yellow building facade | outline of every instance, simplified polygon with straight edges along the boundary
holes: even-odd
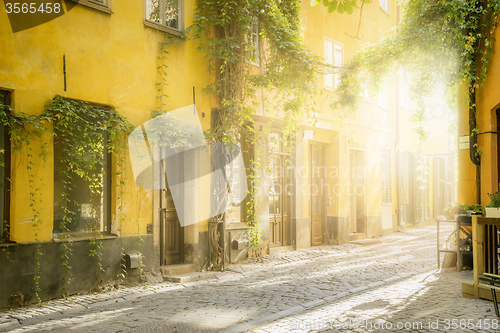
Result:
[[[330,104],[334,101],[338,75],[335,71],[320,76],[317,81],[318,94],[313,99],[315,107],[313,119],[305,119],[297,136],[294,153],[288,157],[285,151],[272,145],[259,147],[264,166],[272,169],[285,164],[287,159],[294,161],[291,169],[279,176],[268,177],[257,184],[262,193],[269,193],[260,198],[259,216],[265,245],[270,253],[325,244],[339,244],[358,239],[375,237],[419,223],[433,222],[454,199],[454,143],[447,130],[442,128],[442,123],[451,121],[444,106],[438,103],[428,107],[429,115],[423,122],[430,135],[428,142],[419,143],[411,116],[414,109],[408,90],[408,79],[402,70],[385,78],[385,86],[376,94],[365,93],[360,108],[350,113],[340,108],[332,111]],[[361,19],[357,8],[352,15],[329,13],[322,4],[315,5],[308,1],[302,1],[302,17],[304,44],[314,55],[324,58],[329,65],[340,67],[362,47],[380,41],[399,22],[401,11],[396,1],[374,1],[364,5]],[[273,122],[272,135],[279,135],[281,124],[272,116],[260,112],[256,117],[256,127]],[[274,188],[288,188],[294,189],[291,194],[277,195]]]
[[[0,90],[4,104],[10,107],[13,112],[36,116],[43,113],[47,104],[57,96],[69,101],[84,101],[93,105],[114,109],[136,127],[151,119],[151,111],[169,111],[195,103],[203,129],[209,128],[211,101],[209,96],[200,91],[210,83],[206,54],[197,50],[198,41],[186,41],[164,45],[168,40],[166,32],[174,36],[180,35],[185,27],[192,24],[195,8],[195,1],[183,1],[182,16],[156,17],[146,6],[154,6],[154,1],[122,1],[82,1],[72,9],[71,1],[63,2],[63,15],[32,28],[15,32],[9,24],[8,7],[0,9],[0,36],[2,46],[0,52]],[[26,296],[25,301],[33,301],[35,275],[40,275],[40,298],[45,299],[58,296],[64,292],[71,293],[88,290],[101,281],[116,281],[120,273],[123,253],[136,260],[137,251],[141,253],[140,265],[148,269],[160,267],[160,261],[179,262],[181,256],[200,266],[205,259],[195,258],[194,252],[199,245],[207,248],[207,221],[183,228],[182,238],[168,243],[166,213],[171,203],[162,191],[141,188],[136,185],[127,152],[122,152],[106,161],[109,190],[101,204],[106,215],[97,230],[76,230],[68,235],[59,234],[55,216],[57,193],[60,181],[55,166],[55,146],[54,137],[46,133],[40,138],[36,138],[28,150],[25,144],[19,152],[7,151],[10,168],[5,173],[11,188],[5,192],[2,252],[2,277],[8,288],[1,288],[0,306],[5,306],[12,293],[20,292]],[[63,282],[62,248],[70,239],[69,265],[73,279],[69,282]],[[90,244],[95,237],[101,243],[99,265],[95,256],[88,257],[94,247]],[[36,252],[40,252],[41,272],[36,272],[34,263]],[[48,147],[45,161],[38,157],[43,143]],[[127,267],[133,276],[142,267]],[[78,215],[85,213],[83,203],[77,210]],[[30,196],[35,196],[34,207],[30,206]],[[103,272],[98,274],[98,265],[102,266]],[[180,233],[180,227],[176,227],[175,232]]]
[[[19,292],[26,296],[25,302],[33,301],[38,279],[41,299],[90,290],[99,284],[119,280],[124,268],[132,277],[145,271],[166,275],[209,268],[216,241],[222,247],[224,262],[236,262],[247,257],[248,248],[248,227],[244,218],[245,202],[231,210],[221,228],[215,232],[207,219],[188,225],[180,225],[178,213],[197,214],[208,209],[213,200],[203,195],[203,189],[213,186],[207,178],[196,183],[194,194],[184,200],[182,208],[175,204],[170,188],[142,188],[136,184],[132,163],[126,150],[110,155],[102,151],[103,176],[96,181],[104,184],[98,200],[77,201],[89,191],[87,182],[74,183],[69,202],[75,201],[75,211],[81,221],[100,221],[90,229],[82,224],[60,231],[59,225],[64,216],[58,203],[64,196],[61,168],[78,173],[72,162],[61,163],[59,150],[65,147],[56,131],[47,131],[28,144],[16,145],[16,133],[7,134],[9,127],[3,127],[4,179],[0,265],[5,288],[0,291],[0,307],[7,305],[10,297]],[[339,244],[362,238],[372,238],[419,222],[432,221],[447,199],[444,173],[450,148],[443,133],[433,130],[440,145],[422,146],[419,151],[410,117],[412,107],[398,75],[388,76],[386,85],[377,96],[366,95],[359,109],[350,114],[330,108],[338,78],[337,73],[327,73],[318,77],[314,119],[304,119],[295,139],[293,152],[287,151],[281,138],[283,123],[278,116],[264,113],[265,95],[257,94],[254,128],[269,130],[268,137],[247,154],[260,154],[262,165],[257,182],[256,214],[260,222],[264,254],[328,244]],[[201,91],[215,79],[209,71],[208,53],[198,49],[199,40],[182,39],[183,30],[193,24],[196,1],[135,0],[130,2],[82,0],[76,6],[68,0],[62,3],[63,15],[41,24],[16,31],[9,23],[8,7],[0,9],[0,100],[13,114],[42,115],[51,101],[64,101],[81,109],[80,118],[85,119],[85,104],[96,112],[114,110],[142,132],[148,131],[143,125],[152,119],[152,115],[194,105],[202,130],[208,130],[217,105],[216,98]],[[302,25],[305,47],[331,65],[340,67],[364,45],[377,42],[398,23],[399,11],[396,0],[376,0],[364,5],[362,18],[357,8],[353,15],[329,13],[322,4],[314,5],[305,0],[302,4]],[[203,169],[204,165],[183,161],[180,168]],[[59,119],[57,115],[43,125],[52,128]],[[428,119],[429,126],[436,126],[441,119]],[[427,185],[418,185],[416,178],[426,178]],[[128,137],[124,134],[118,142],[126,146]],[[154,143],[147,142],[144,149],[154,150]],[[84,136],[76,125],[72,134]],[[81,152],[81,163],[89,157]],[[252,156],[245,156],[247,165]]]

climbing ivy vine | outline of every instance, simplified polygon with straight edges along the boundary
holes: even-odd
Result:
[[[62,233],[61,239],[62,251],[61,257],[64,270],[63,287],[71,280],[71,269],[70,264],[72,236],[68,233],[74,231],[70,228],[77,214],[77,203],[69,196],[78,179],[85,180],[91,193],[98,195],[102,192],[102,180],[105,170],[102,164],[102,154],[117,154],[126,149],[125,137],[134,127],[113,109],[104,108],[80,101],[66,99],[61,96],[57,96],[47,104],[45,112],[37,116],[16,112],[9,107],[0,103],[0,122],[9,131],[11,142],[11,152],[21,159],[24,155],[27,159],[26,164],[30,204],[33,215],[33,229],[35,237],[34,276],[34,295],[40,303],[40,259],[42,255],[39,238],[42,224],[41,215],[44,204],[42,189],[45,184],[44,179],[34,179],[38,168],[48,169],[45,164],[48,158],[49,144],[43,137],[53,136],[55,141],[59,140],[59,146],[64,152],[55,152],[55,164],[61,167],[59,180],[62,184],[61,199],[56,205],[55,210],[59,209],[62,217],[53,231]],[[82,231],[93,232],[94,238],[90,239],[91,249],[89,255],[96,258],[100,275],[103,271],[102,261],[102,234],[96,225],[92,224]],[[95,220],[95,212],[91,209],[86,213]],[[15,169],[21,165],[21,160],[12,168]],[[41,164],[34,162],[41,160]]]
[[[469,108],[475,119],[475,91],[484,82],[492,52],[493,32],[497,25],[497,20],[500,13],[500,0],[403,0],[401,3],[404,13],[403,19],[393,32],[378,43],[366,47],[358,52],[346,64],[342,70],[341,83],[337,89],[338,97],[335,105],[355,109],[361,100],[364,82],[369,82],[369,86],[372,91],[377,91],[386,77],[392,72],[401,68],[412,74],[411,90],[417,106],[413,118],[417,125],[417,132],[422,140],[426,135],[422,122],[425,112],[423,98],[440,83],[444,82],[450,96],[449,101],[456,101],[455,95],[457,84],[463,84],[469,91]]]
[[[258,92],[270,97],[266,99],[263,107],[265,114],[274,114],[285,121],[283,128],[286,143],[290,142],[299,126],[302,116],[312,111],[313,103],[308,103],[315,94],[315,80],[323,62],[311,54],[303,45],[301,30],[301,2],[297,0],[286,1],[272,0],[237,0],[225,1],[199,0],[194,23],[188,30],[194,30],[194,38],[200,38],[200,48],[208,50],[210,62],[209,71],[215,74],[215,80],[204,90],[218,98],[218,114],[209,133],[211,139],[224,142],[240,142],[246,140],[245,147],[255,147],[261,143],[258,130],[254,129],[254,121],[252,116],[255,112]],[[261,236],[259,222],[255,215],[256,195],[251,191],[246,204],[247,222],[251,228],[251,241],[258,253],[261,248]],[[249,176],[250,188],[254,189],[258,170],[261,166],[260,157],[255,153],[250,164]],[[286,145],[291,150],[292,145]]]

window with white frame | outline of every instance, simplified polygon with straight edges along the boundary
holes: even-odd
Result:
[[[325,62],[328,64],[338,68],[343,65],[343,45],[340,43],[329,38],[324,37],[324,50]],[[335,89],[339,85],[340,81],[340,77],[338,73],[329,73],[324,75],[324,87],[327,89]],[[333,71],[337,72],[338,70],[334,68]]]
[[[382,9],[388,13],[389,13],[389,0],[380,0],[380,5],[381,9]]]
[[[145,23],[149,25],[159,28],[163,28],[166,30],[180,31],[183,27],[182,17],[183,1],[181,0],[144,0],[145,8]]]

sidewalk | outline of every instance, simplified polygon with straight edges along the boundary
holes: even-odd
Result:
[[[269,256],[261,263],[229,266],[227,271],[216,274],[216,278],[184,284],[162,283],[147,287],[142,286],[48,302],[43,307],[33,306],[0,313],[0,331],[36,331],[40,330],[102,332],[240,332],[244,331],[259,332],[320,331],[333,332],[375,332],[374,323],[393,323],[422,322],[422,328],[407,330],[413,332],[446,332],[451,330],[452,320],[472,319],[477,322],[495,318],[491,303],[483,300],[472,300],[461,297],[460,281],[472,272],[458,272],[454,269],[436,272],[436,226],[424,226],[392,234],[362,245],[352,243],[339,246],[324,246]],[[359,324],[344,330],[338,325],[350,322]],[[361,326],[358,320],[368,320],[365,324],[373,326]],[[436,330],[429,323],[439,321]],[[483,325],[482,332],[495,332],[500,330],[485,330]],[[473,331],[479,330],[476,324]],[[446,327],[447,319],[450,327]]]

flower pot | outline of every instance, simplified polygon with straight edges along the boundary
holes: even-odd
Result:
[[[485,207],[486,215],[486,217],[491,218],[500,218],[500,208],[492,207]]]

